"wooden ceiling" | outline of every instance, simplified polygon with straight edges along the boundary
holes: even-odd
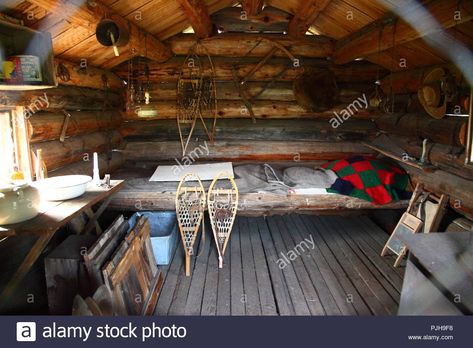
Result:
[[[50,32],[53,38],[53,49],[56,57],[76,62],[86,59],[90,65],[107,68],[113,68],[129,58],[134,53],[126,52],[120,58],[115,58],[111,49],[101,46],[95,38],[95,23],[86,24],[89,19],[98,20],[101,14],[111,11],[128,21],[140,32],[146,33],[149,51],[133,52],[142,55],[156,55],[152,59],[165,62],[173,53],[171,45],[175,45],[176,35],[193,27],[196,36],[203,38],[210,36],[223,36],[212,25],[220,29],[240,28],[233,7],[242,6],[255,25],[250,28],[258,28],[265,25],[276,30],[284,30],[276,37],[286,42],[291,50],[291,39],[298,45],[307,41],[309,45],[326,44],[327,38],[314,39],[309,36],[325,36],[333,40],[333,51],[328,54],[337,63],[344,64],[360,57],[394,71],[406,68],[398,63],[405,58],[408,69],[447,62],[446,55],[432,48],[411,28],[401,21],[393,20],[392,6],[406,6],[418,1],[409,0],[245,0],[240,2],[228,0],[68,0],[67,5],[61,0],[2,0],[0,11],[24,21],[26,25],[35,29]],[[424,0],[424,4],[452,36],[473,49],[473,0]],[[460,19],[454,18],[456,10],[460,10]],[[140,37],[136,42],[136,47],[143,46]],[[225,20],[229,20],[232,24],[225,25]],[[96,3],[100,3],[99,11]],[[307,32],[315,35],[305,35]]]

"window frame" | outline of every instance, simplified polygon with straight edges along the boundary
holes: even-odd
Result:
[[[14,155],[12,159],[19,169],[23,174],[24,178],[27,182],[31,182],[33,177],[32,164],[32,157],[29,140],[30,138],[30,131],[28,125],[28,121],[24,115],[24,108],[20,106],[16,107],[8,108],[1,108],[0,111],[9,113],[10,121],[9,119],[10,129],[12,133],[12,138],[14,150]]]

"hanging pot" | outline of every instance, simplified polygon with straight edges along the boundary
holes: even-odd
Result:
[[[108,47],[113,46],[125,46],[129,41],[129,32],[127,24],[122,20],[117,18],[113,17],[102,19],[98,24],[96,28],[96,37],[99,43],[103,45]]]

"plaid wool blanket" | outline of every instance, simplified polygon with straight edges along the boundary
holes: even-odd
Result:
[[[332,186],[326,191],[330,192],[355,197],[369,201],[377,205],[381,205],[389,203],[393,201],[409,199],[412,193],[407,190],[409,183],[409,178],[406,172],[401,168],[385,161],[370,157],[364,156],[357,156],[346,159],[333,161],[326,164],[322,167],[333,171],[337,174],[338,178]]]

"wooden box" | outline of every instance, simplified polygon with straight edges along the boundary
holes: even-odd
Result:
[[[31,55],[39,58],[42,82],[31,84],[27,83],[17,84],[9,84],[0,80],[0,90],[27,90],[57,87],[57,83],[54,65],[51,34],[47,32],[39,32],[26,27],[17,25],[0,20],[0,64],[10,56],[25,55]]]

